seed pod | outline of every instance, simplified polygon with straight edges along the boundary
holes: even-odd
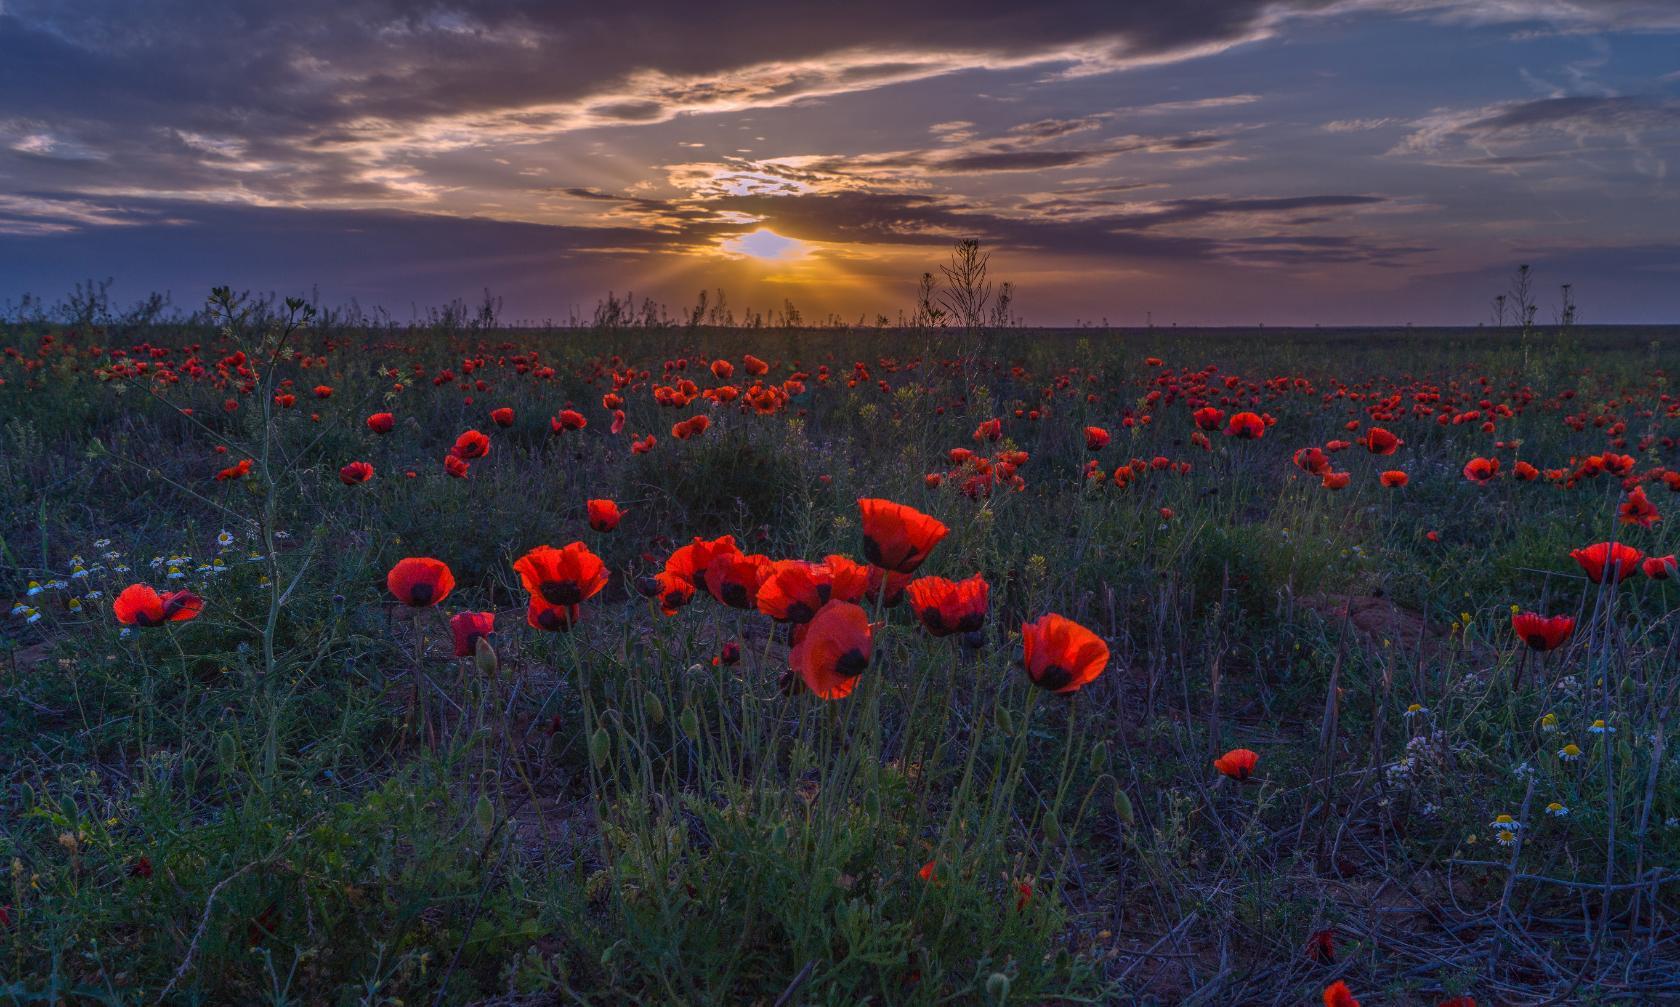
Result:
[[[1100,775],[1106,771],[1108,760],[1108,748],[1106,742],[1098,741],[1092,747],[1089,760],[1090,772],[1094,775]]]
[[[1007,735],[1013,735],[1015,730],[1013,716],[1007,707],[999,706],[996,712],[996,723],[1000,731]]]
[[[700,726],[698,716],[692,707],[685,705],[679,717],[680,726],[684,734],[692,740],[700,740]]]
[[[656,724],[663,724],[665,720],[665,712],[662,702],[651,690],[644,694],[644,706],[650,719]]]
[[[589,743],[589,752],[592,763],[598,768],[605,764],[610,753],[611,739],[605,726],[600,726],[591,736]]]
[[[1062,831],[1059,818],[1055,811],[1051,810],[1046,812],[1042,821],[1043,830],[1047,841],[1053,844],[1059,844],[1062,839]]]
[[[1133,807],[1128,795],[1122,787],[1116,785],[1113,802],[1116,814],[1119,820],[1128,828],[1133,826],[1135,822]]]
[[[1011,984],[1009,977],[1002,973],[991,973],[986,982],[986,993],[993,1003],[1002,1004],[1006,1002],[1009,995]]]
[[[487,638],[483,636],[479,636],[476,641],[474,659],[478,672],[487,677],[493,677],[499,669],[499,657]]]
[[[495,808],[488,795],[481,795],[475,809],[475,818],[481,833],[488,835],[494,827],[495,821]]]

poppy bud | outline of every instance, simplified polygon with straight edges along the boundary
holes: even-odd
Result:
[[[986,987],[987,995],[996,1003],[1001,1004],[1007,1001],[1010,991],[1011,983],[1009,977],[1005,973],[997,972],[992,974],[987,978]]]
[[[481,635],[476,641],[475,648],[474,661],[479,673],[487,677],[494,676],[499,668],[499,657],[487,638]]]
[[[1100,775],[1105,771],[1108,759],[1108,751],[1106,743],[1099,741],[1092,745],[1090,756],[1090,772],[1094,775]]]
[[[1135,823],[1135,817],[1132,805],[1128,795],[1123,788],[1116,786],[1114,796],[1114,807],[1117,817],[1125,826],[1130,827]]]
[[[495,817],[495,809],[488,795],[481,795],[475,809],[475,818],[481,833],[488,835],[494,827]]]
[[[698,717],[694,710],[691,706],[685,706],[679,717],[679,724],[684,734],[692,740],[699,740],[700,728]]]
[[[217,757],[220,764],[225,767],[231,767],[237,763],[238,755],[238,749],[237,742],[231,733],[219,735],[217,742]]]
[[[610,753],[611,739],[606,727],[602,725],[591,736],[589,742],[589,752],[592,764],[599,768],[605,764]]]
[[[1042,826],[1046,841],[1053,844],[1060,843],[1063,835],[1058,815],[1053,809],[1046,812],[1042,821]]]
[[[653,722],[661,725],[665,719],[664,707],[658,697],[649,690],[644,697],[644,706]]]

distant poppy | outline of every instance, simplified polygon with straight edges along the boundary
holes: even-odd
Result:
[[[1099,451],[1110,443],[1111,435],[1107,430],[1096,426],[1087,426],[1084,431],[1087,449],[1093,451]]]
[[[1542,652],[1554,650],[1568,640],[1575,627],[1575,618],[1565,615],[1547,617],[1535,612],[1520,612],[1512,615],[1511,624],[1516,636],[1534,650]]]
[[[343,466],[339,471],[339,479],[346,485],[356,485],[370,480],[374,474],[374,469],[372,465],[364,461],[356,461]]]
[[[412,607],[427,607],[441,602],[456,585],[448,565],[439,560],[427,557],[410,557],[401,560],[388,571],[387,587],[400,603]]]
[[[1537,479],[1541,473],[1536,467],[1528,462],[1519,460],[1514,465],[1512,471],[1512,477],[1520,481],[1530,482]]]
[[[989,441],[995,442],[1001,439],[1002,433],[1001,419],[993,418],[982,422],[973,433],[973,439],[977,442]]]
[[[1579,565],[1593,583],[1602,583],[1607,571],[1613,574],[1615,582],[1619,582],[1639,571],[1639,565],[1644,556],[1640,551],[1623,543],[1602,542],[1583,548],[1574,550],[1569,554]]]
[[[220,470],[215,477],[215,481],[231,481],[240,479],[249,474],[253,466],[253,461],[249,459],[244,459],[234,465]]]
[[[1360,1003],[1354,996],[1344,981],[1338,980],[1323,990],[1323,1001],[1324,1007],[1360,1007]]]
[[[1370,453],[1375,455],[1384,456],[1392,455],[1405,442],[1389,431],[1380,427],[1371,427],[1367,431],[1363,442]]]
[[[1393,489],[1405,487],[1409,482],[1409,476],[1404,470],[1390,470],[1380,473],[1379,480],[1382,486]]]
[[[515,418],[513,409],[509,407],[501,407],[492,410],[489,415],[493,423],[499,427],[506,428],[513,426]]]
[[[469,430],[464,432],[456,439],[450,453],[463,461],[472,461],[486,456],[490,448],[489,437],[478,430]]]
[[[698,589],[704,586],[703,578],[707,569],[715,557],[726,554],[739,554],[740,550],[733,536],[727,535],[707,541],[697,537],[689,544],[676,549],[668,559],[664,567],[665,571],[682,578]]]
[[[581,430],[587,427],[587,418],[577,411],[570,409],[566,409],[559,412],[550,422],[553,432],[558,433]]]
[[[979,573],[961,581],[954,581],[939,577],[924,577],[911,582],[904,588],[914,613],[925,629],[936,638],[959,633],[974,632],[982,627],[988,608],[989,585]]]
[[[1335,960],[1334,937],[1334,930],[1327,928],[1315,932],[1309,937],[1306,949],[1307,957],[1316,963],[1325,965],[1334,964]]]
[[[581,617],[580,605],[555,605],[547,603],[540,595],[531,595],[527,606],[527,624],[537,630],[548,632],[560,632],[569,631]]]
[[[614,531],[621,521],[622,515],[617,503],[610,499],[589,499],[586,504],[588,523],[593,530],[604,533]]]
[[[198,616],[204,607],[202,598],[190,591],[180,591],[161,594],[147,584],[133,584],[123,590],[113,601],[112,613],[120,624],[143,627],[154,627],[167,622],[188,621]]]
[[[1192,415],[1193,421],[1198,429],[1204,431],[1217,431],[1224,425],[1225,413],[1216,407],[1207,406],[1197,409]]]
[[[367,417],[366,424],[369,429],[378,434],[388,434],[394,427],[394,417],[392,413],[386,412],[379,412]]]
[[[1622,523],[1636,525],[1649,528],[1661,521],[1659,512],[1646,496],[1642,487],[1635,486],[1617,510]]]
[[[1230,750],[1214,761],[1213,765],[1221,774],[1241,782],[1247,781],[1251,776],[1259,758],[1257,752],[1244,748]]]
[[[865,557],[874,565],[896,573],[912,574],[937,544],[948,534],[949,528],[939,521],[910,507],[884,499],[865,498],[857,500],[861,515]]]
[[[714,599],[728,606],[741,609],[755,609],[759,589],[771,572],[771,562],[766,556],[737,553],[720,554],[708,565],[704,577],[705,586]]]
[[[1260,439],[1265,433],[1265,422],[1263,418],[1252,412],[1239,412],[1230,417],[1229,423],[1225,431],[1227,435],[1241,439]]]
[[[1330,471],[1332,464],[1327,454],[1317,446],[1298,449],[1294,453],[1292,459],[1296,466],[1309,474],[1321,476]]]
[[[673,425],[670,432],[674,439],[686,440],[704,433],[710,425],[709,417],[704,414],[698,414]]]
[[[1496,475],[1500,467],[1498,459],[1494,458],[1474,457],[1463,467],[1463,474],[1467,480],[1480,484],[1484,484],[1492,480]]]
[[[606,585],[609,575],[604,563],[583,542],[573,542],[562,548],[545,545],[536,547],[514,562],[513,569],[520,574],[525,591],[553,606],[575,606],[592,597]]]
[[[796,640],[789,654],[789,667],[814,694],[825,700],[841,699],[852,692],[861,674],[868,666],[872,652],[872,632],[866,613],[857,604],[830,600],[810,621],[796,630]]]
[[[770,364],[751,354],[746,354],[743,358],[743,367],[750,376],[762,376],[768,373]]]
[[[1100,638],[1080,624],[1056,614],[1047,614],[1022,627],[1024,669],[1034,685],[1059,693],[1070,694],[1095,680],[1105,668],[1109,658],[1109,648]]]
[[[1680,575],[1680,563],[1674,553],[1664,557],[1649,557],[1643,560],[1641,565],[1642,571],[1647,578],[1654,580],[1665,580],[1674,579]]]
[[[495,612],[461,612],[451,618],[450,625],[456,657],[475,657],[477,641],[493,633]]]
[[[917,874],[919,879],[925,882],[933,882],[935,879],[937,864],[936,860],[929,860],[918,870]]]
[[[637,588],[644,596],[657,599],[664,615],[673,616],[695,596],[695,586],[691,581],[668,570],[664,570],[651,576],[642,578],[638,583]]]
[[[331,397],[334,391],[331,386],[323,385],[318,385],[312,390],[315,397],[323,400]]]
[[[465,478],[470,470],[470,464],[455,454],[449,454],[444,457],[444,468],[447,475],[454,478]]]
[[[1345,472],[1332,472],[1325,472],[1322,477],[1322,484],[1325,488],[1333,491],[1344,489],[1350,484],[1352,474]]]

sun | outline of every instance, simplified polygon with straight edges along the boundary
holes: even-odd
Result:
[[[764,261],[784,262],[802,258],[808,250],[804,242],[778,234],[767,228],[760,228],[752,232],[724,239],[720,246],[724,252]]]

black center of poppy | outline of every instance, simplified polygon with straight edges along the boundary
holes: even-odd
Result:
[[[558,631],[569,630],[572,623],[569,613],[561,609],[545,609],[540,611],[537,620],[543,629],[550,631]]]
[[[428,604],[432,601],[434,594],[434,586],[429,583],[419,583],[412,586],[410,592],[410,606],[423,606]]]
[[[746,587],[738,583],[726,583],[722,589],[722,598],[725,604],[738,608],[747,608],[749,600]]]
[[[142,611],[135,614],[135,624],[141,627],[148,627],[153,626],[161,622],[161,619],[154,617],[151,613]]]
[[[1549,644],[1545,637],[1537,633],[1529,634],[1526,641],[1531,648],[1543,651],[1549,649]]]
[[[1046,667],[1035,681],[1038,686],[1054,691],[1066,687],[1072,680],[1072,673],[1061,666],[1052,664]]]
[[[543,581],[540,590],[542,597],[552,605],[568,606],[579,604],[582,600],[582,592],[580,586],[574,581]]]
[[[835,670],[837,674],[847,678],[855,677],[867,668],[869,660],[867,655],[857,650],[850,650],[841,656],[837,661]]]
[[[802,602],[795,602],[787,608],[786,621],[794,623],[802,623],[810,621],[814,616],[815,612],[811,607]]]

